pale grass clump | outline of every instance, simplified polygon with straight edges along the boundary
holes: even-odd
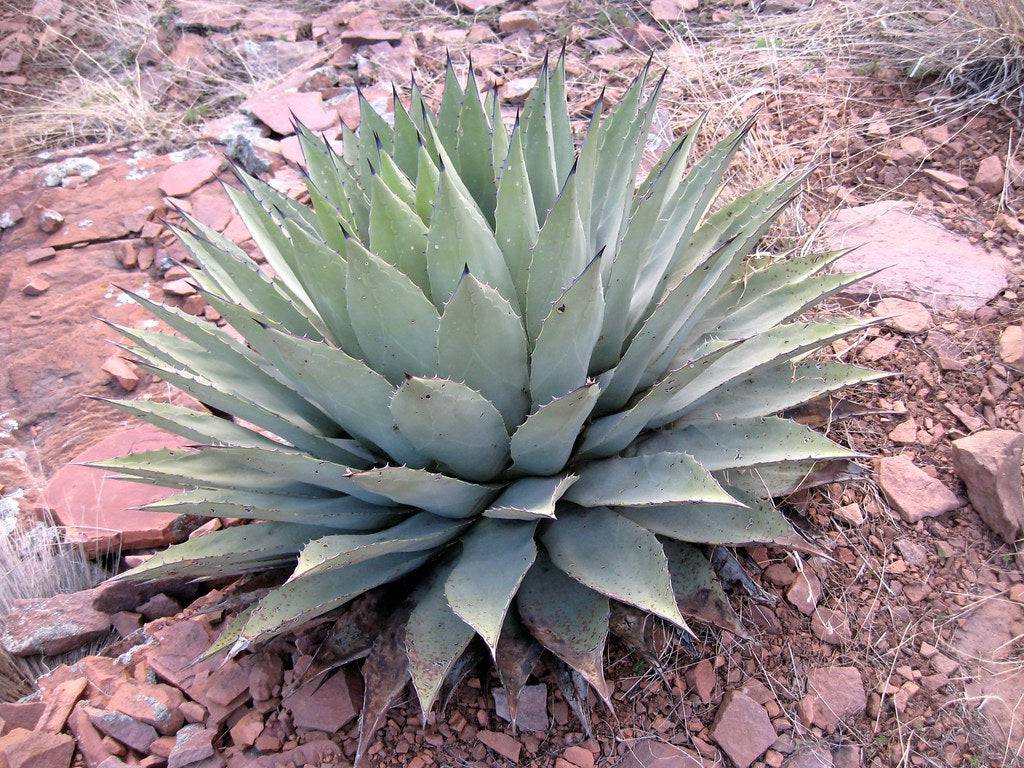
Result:
[[[29,527],[20,527],[0,537],[0,623],[5,622],[19,599],[41,598],[92,588],[108,576],[101,568],[89,561],[80,547],[65,541],[60,528],[48,517]],[[11,700],[29,692],[32,688],[27,682],[37,678],[57,664],[74,660],[98,649],[93,647],[52,659],[30,658],[13,658],[0,646],[0,700]]]
[[[1001,105],[1013,110],[1019,120],[1024,112],[1024,0],[938,0],[925,4],[899,1],[888,6],[883,27],[902,56],[911,76],[938,76],[947,87],[931,100],[937,107],[962,111],[974,111],[989,105]]]
[[[38,47],[27,58],[37,70],[51,73],[45,89],[36,81],[24,87],[0,86],[0,157],[18,158],[45,149],[111,141],[186,142],[198,136],[197,126],[294,73],[275,66],[274,58],[254,63],[243,44],[209,42],[210,61],[174,61],[159,51],[158,41],[174,37],[175,11],[161,0],[84,0],[73,5],[74,22],[36,20],[43,30],[37,37]],[[169,87],[176,93],[173,99],[165,95]],[[325,49],[324,60],[334,51]]]

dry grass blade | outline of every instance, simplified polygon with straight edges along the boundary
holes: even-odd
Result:
[[[100,567],[88,560],[80,547],[64,542],[61,530],[48,519],[27,528],[20,528],[0,534],[0,624],[14,609],[18,599],[39,598],[91,588],[108,576]],[[74,660],[97,650],[88,647],[77,653],[43,661],[39,658],[13,658],[0,648],[0,700],[24,684],[24,680],[37,678],[46,672],[51,665]]]
[[[960,111],[970,111],[986,105],[1001,104],[1015,111],[1018,121],[1024,116],[1024,0],[939,0],[929,4],[898,2],[887,8],[882,27],[906,63],[910,75],[919,77],[938,76],[948,87],[931,99],[933,106]]]

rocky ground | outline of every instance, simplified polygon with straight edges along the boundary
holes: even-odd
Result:
[[[825,767],[1015,765],[1024,753],[1023,577],[1016,547],[1024,522],[1020,469],[1024,440],[1024,333],[1021,301],[1024,168],[1011,115],[997,107],[969,115],[932,111],[925,100],[936,86],[907,80],[884,60],[801,50],[775,36],[843,32],[850,6],[774,0],[754,4],[676,0],[614,4],[568,0],[345,3],[318,7],[176,0],[149,10],[167,12],[134,56],[156,105],[203,103],[241,49],[274,66],[175,139],[131,135],[99,145],[17,154],[0,178],[0,523],[9,534],[51,514],[71,541],[112,571],[161,546],[228,524],[134,512],[164,491],[107,479],[78,463],[175,443],[175,438],[121,418],[89,397],[183,398],[120,357],[104,321],[146,329],[156,323],[127,298],[129,290],[218,322],[176,263],[185,257],[168,228],[182,208],[253,251],[251,239],[222,191],[228,156],[298,198],[302,162],[289,113],[330,136],[359,121],[356,84],[380,109],[390,110],[391,80],[404,84],[411,69],[431,94],[450,50],[460,72],[470,51],[481,82],[498,86],[511,117],[546,49],[567,38],[570,98],[581,121],[603,82],[613,99],[650,54],[669,68],[666,105],[649,140],[652,159],[670,134],[709,106],[712,136],[762,107],[752,143],[730,185],[737,191],[791,167],[817,162],[807,193],[769,238],[780,249],[813,231],[816,247],[860,246],[838,264],[842,269],[885,269],[831,303],[825,311],[888,319],[832,349],[836,357],[892,371],[893,376],[802,412],[801,418],[864,453],[865,476],[850,484],[800,489],[784,500],[793,520],[830,555],[806,559],[758,547],[740,554],[763,594],[733,596],[749,637],[707,631],[689,650],[652,625],[646,657],[614,640],[605,659],[615,684],[614,713],[594,708],[583,726],[556,678],[538,668],[513,729],[491,680],[470,668],[468,682],[424,727],[412,699],[390,712],[369,753],[374,766],[675,767],[705,765]],[[0,762],[13,768],[258,766],[344,764],[354,756],[363,683],[325,623],[237,660],[192,663],[260,583],[195,586],[167,581],[142,594],[113,585],[16,604],[2,642],[18,658],[52,660],[34,695],[0,707]],[[73,4],[41,0],[31,8],[0,10],[0,83],[27,101],[45,83],[47,59],[34,48],[53,29],[70,36],[88,20]],[[739,36],[748,42],[737,63],[723,53]],[[730,78],[736,90],[710,90],[708,76]],[[87,642],[103,652],[78,660]]]

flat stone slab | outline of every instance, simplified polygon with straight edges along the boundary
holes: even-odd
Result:
[[[67,540],[83,545],[89,555],[113,550],[120,546],[124,551],[163,546],[170,544],[178,514],[139,511],[138,507],[160,500],[174,493],[173,489],[113,479],[104,471],[80,465],[144,451],[180,447],[190,443],[187,439],[147,426],[140,426],[109,435],[80,454],[54,474],[45,488],[44,497],[60,524],[66,527]]]
[[[893,296],[920,302],[933,308],[975,310],[984,305],[1006,288],[1009,265],[1001,258],[990,254],[963,237],[947,229],[933,217],[915,211],[916,205],[907,201],[881,201],[867,205],[840,210],[824,228],[823,237],[830,249],[858,248],[835,262],[835,269],[840,272],[883,270],[878,273],[845,289],[843,294],[857,298]]]

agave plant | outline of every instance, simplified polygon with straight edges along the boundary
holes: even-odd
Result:
[[[798,191],[803,176],[791,175],[716,207],[727,168],[750,128],[749,122],[691,164],[700,119],[668,149],[639,185],[635,184],[659,93],[646,67],[609,115],[599,99],[577,154],[567,109],[563,55],[552,69],[545,63],[521,117],[508,132],[494,91],[482,98],[471,70],[463,87],[449,64],[440,110],[433,114],[413,82],[409,108],[395,95],[393,125],[361,99],[361,125],[335,145],[296,125],[305,158],[310,207],[241,172],[228,192],[273,274],[226,238],[182,212],[186,227],[174,230],[193,260],[190,276],[233,333],[138,295],[134,297],[177,334],[118,327],[139,365],[195,397],[216,413],[142,400],[111,400],[120,409],[196,442],[188,448],[139,453],[98,464],[124,478],[183,490],[148,509],[261,521],[218,531],[159,552],[123,578],[208,577],[292,568],[291,576],[237,616],[211,650],[236,654],[393,583],[400,584],[390,624],[375,646],[401,641],[399,673],[371,654],[363,739],[410,676],[425,714],[479,635],[495,662],[512,708],[542,648],[609,701],[601,660],[610,626],[623,630],[649,614],[687,632],[690,618],[742,632],[709,558],[712,547],[762,543],[815,552],[772,503],[772,497],[799,482],[818,461],[847,461],[855,453],[779,413],[824,394],[880,375],[862,368],[811,359],[808,353],[861,327],[861,323],[798,321],[805,309],[863,275],[816,275],[838,254],[795,255],[751,271],[749,258],[766,229]]]

